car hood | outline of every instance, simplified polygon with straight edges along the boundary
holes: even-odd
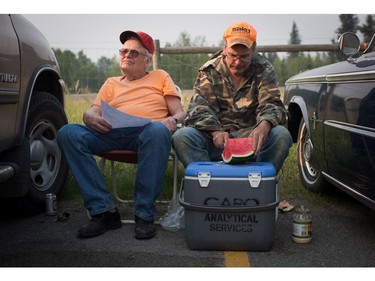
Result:
[[[306,71],[298,74],[288,79],[285,84],[314,83],[339,82],[349,81],[370,80],[374,80],[375,74],[375,53],[370,53],[361,56],[361,57],[356,59],[350,58],[346,61],[333,64]]]

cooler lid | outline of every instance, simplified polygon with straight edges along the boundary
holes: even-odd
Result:
[[[259,173],[263,177],[276,177],[276,171],[274,167],[271,163],[263,162],[252,162],[241,164],[227,164],[222,161],[218,162],[193,162],[188,165],[185,170],[185,176],[197,177],[199,173],[205,172],[209,172],[211,177],[216,177],[223,178],[221,177],[236,178],[248,178],[249,173]]]

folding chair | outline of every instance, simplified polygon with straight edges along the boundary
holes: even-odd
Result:
[[[107,160],[111,161],[111,178],[114,195],[116,200],[122,203],[128,203],[134,200],[129,200],[121,199],[119,195],[116,180],[115,166],[115,162],[118,162],[130,164],[137,164],[137,152],[130,150],[113,150],[104,153],[98,156],[102,157],[102,161],[101,165],[103,171],[104,165],[104,161]],[[177,195],[178,159],[176,154],[173,150],[170,153],[170,159],[173,163],[173,195],[171,201],[175,200]],[[163,203],[167,203],[170,201],[157,201]]]

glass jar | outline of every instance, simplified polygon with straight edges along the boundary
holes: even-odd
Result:
[[[308,243],[311,241],[312,237],[312,216],[309,209],[308,209],[301,205],[301,206],[296,208],[294,212],[293,219],[293,233],[292,238],[294,242],[299,243]]]

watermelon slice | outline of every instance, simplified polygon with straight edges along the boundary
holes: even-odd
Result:
[[[222,157],[224,162],[230,164],[239,164],[247,162],[254,161],[253,140],[252,138],[233,138],[226,141],[224,149],[222,153]]]

